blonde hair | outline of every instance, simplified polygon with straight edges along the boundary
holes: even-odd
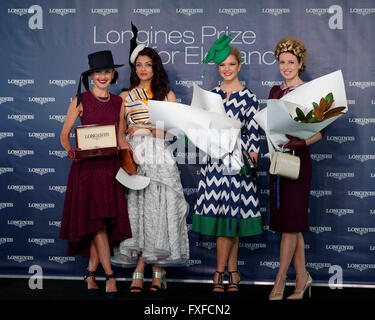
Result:
[[[277,43],[274,54],[276,59],[279,60],[280,53],[289,52],[296,56],[299,62],[303,61],[302,62],[301,68],[299,70],[299,74],[303,73],[305,71],[306,67],[305,63],[307,59],[307,50],[305,45],[299,38],[295,37],[288,36],[283,38]]]
[[[230,49],[230,51],[229,55],[233,55],[235,57],[239,64],[243,63],[242,62],[242,56],[240,51],[235,47],[231,46]]]

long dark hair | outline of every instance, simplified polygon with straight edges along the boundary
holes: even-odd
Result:
[[[168,83],[168,76],[164,68],[160,57],[157,52],[153,48],[146,47],[141,51],[139,52],[138,56],[148,56],[152,61],[152,68],[154,74],[151,81],[151,89],[153,97],[153,100],[157,100],[161,101],[165,100],[166,97],[170,90]],[[131,68],[131,72],[130,81],[131,85],[130,89],[124,89],[121,91],[128,91],[138,86],[140,82],[140,80],[136,73],[135,61]]]

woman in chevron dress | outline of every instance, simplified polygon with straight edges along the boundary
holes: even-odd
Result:
[[[126,130],[128,142],[140,161],[137,171],[137,175],[150,177],[150,183],[144,190],[129,190],[127,195],[129,216],[132,233],[132,238],[123,241],[117,249],[111,261],[125,267],[136,265],[130,290],[133,294],[143,292],[144,271],[147,264],[151,264],[153,273],[151,291],[158,291],[166,288],[166,280],[164,266],[185,265],[189,257],[189,246],[187,232],[186,218],[188,207],[184,195],[178,168],[176,164],[169,144],[164,138],[164,131],[152,127],[147,107],[149,99],[160,100],[176,101],[176,97],[167,84],[168,78],[159,56],[155,50],[146,47],[141,50],[132,62],[131,81],[131,89],[122,91],[121,95],[124,99],[126,107],[120,113],[120,133]],[[125,135],[121,135],[120,139],[124,139]]]
[[[201,168],[200,178],[197,195],[197,201],[194,210],[192,230],[205,235],[217,236],[217,268],[214,277],[214,287],[212,293],[216,296],[224,295],[225,289],[222,283],[225,267],[228,266],[229,284],[227,290],[228,295],[238,294],[240,275],[237,269],[237,257],[239,241],[239,237],[257,235],[263,232],[262,221],[257,193],[257,186],[250,176],[238,174],[229,175],[221,161],[214,162],[211,158],[206,165]],[[252,117],[259,109],[256,97],[250,90],[242,85],[238,78],[238,73],[241,67],[241,55],[237,48],[230,47],[230,52],[223,62],[218,63],[219,72],[223,80],[220,86],[212,90],[222,97],[227,116],[240,120],[242,124],[241,133],[241,147],[249,152],[250,156],[257,161],[259,149],[259,141],[258,126]]]

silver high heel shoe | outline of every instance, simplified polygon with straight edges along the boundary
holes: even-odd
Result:
[[[279,283],[275,283],[273,288],[269,296],[269,300],[283,300],[283,297],[286,284],[286,276],[284,279],[280,279],[279,282],[282,281],[281,288],[278,290],[276,290],[277,287]]]
[[[304,296],[305,291],[308,289],[309,289],[309,298],[311,298],[312,280],[312,278],[308,272],[307,271],[304,275],[308,276],[304,287],[301,291],[294,291],[294,293],[286,298],[289,300],[302,300]]]
[[[150,285],[150,292],[157,292],[161,290],[165,290],[167,289],[167,285],[166,274],[164,269],[161,270],[163,271],[157,271],[153,272],[153,279],[160,279],[161,283],[161,285],[160,287],[156,285]],[[155,289],[153,290],[151,290],[151,289]]]
[[[129,289],[129,291],[133,294],[138,294],[143,292],[143,291],[144,273],[140,272],[134,272],[132,277],[134,281],[135,280],[137,279],[142,280],[142,287],[136,286],[131,286]]]

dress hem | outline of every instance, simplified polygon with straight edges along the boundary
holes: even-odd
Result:
[[[245,219],[241,219],[239,227],[239,232],[237,232],[237,222],[236,218],[231,218],[232,221],[230,222],[228,217],[223,218],[209,217],[193,214],[193,221],[192,230],[201,234],[206,235],[213,236],[236,237],[255,236],[263,233],[263,225],[261,216],[253,218]],[[230,227],[232,232],[230,234]]]

